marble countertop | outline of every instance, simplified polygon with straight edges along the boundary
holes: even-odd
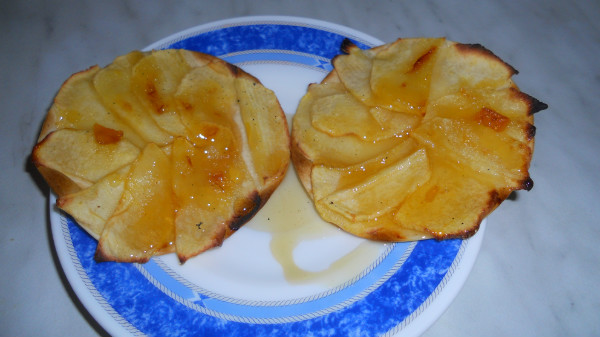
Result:
[[[598,201],[600,197],[600,114],[596,111],[600,106],[600,3],[596,1],[442,1],[257,1],[183,2],[159,1],[5,1],[0,4],[1,49],[0,116],[0,163],[2,168],[0,206],[3,222],[0,228],[0,328],[3,334],[13,336],[95,336],[107,334],[85,310],[71,289],[56,258],[48,223],[48,189],[28,159],[46,112],[60,84],[72,73],[94,64],[107,65],[115,56],[140,48],[183,29],[221,19],[252,15],[291,15],[324,20],[354,28],[387,42],[400,37],[443,36],[455,41],[483,44],[521,72],[514,78],[522,90],[548,104],[548,109],[536,115],[536,148],[530,172],[536,185],[531,192],[516,192],[516,199],[505,202],[490,216],[479,256],[463,288],[443,315],[425,332],[424,336],[591,336],[600,334],[600,234]]]

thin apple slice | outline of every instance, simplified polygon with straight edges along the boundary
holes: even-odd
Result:
[[[446,40],[442,38],[428,38],[426,39],[400,39],[384,48],[380,49],[372,61],[372,67],[369,81],[373,96],[372,100],[375,105],[384,107],[392,110],[420,115],[424,115],[428,97],[431,73],[433,68],[436,63],[438,47]]]
[[[430,103],[425,120],[435,117],[439,117],[464,120],[485,126],[504,134],[518,141],[526,144],[533,151],[535,131],[533,116],[530,112],[530,107],[533,103],[531,98],[517,91],[511,90],[472,90],[468,92],[463,90],[458,93],[446,95]]]
[[[106,223],[100,237],[95,257],[99,261],[146,262],[153,256],[173,251],[175,239],[174,210],[174,201],[172,196],[171,175],[171,163],[166,154],[155,144],[147,145],[140,155],[132,164],[121,199],[114,213]]]
[[[46,177],[53,189],[59,196],[75,192],[80,189],[88,187],[108,174],[134,161],[140,152],[138,148],[123,138],[111,144],[101,144],[97,141],[93,131],[85,130],[60,129],[51,133],[35,147],[32,156],[34,162],[42,174],[59,174],[65,178],[59,181]],[[77,144],[76,148],[72,144]]]
[[[172,136],[159,127],[151,116],[147,113],[146,108],[140,101],[137,96],[133,94],[132,67],[143,58],[144,54],[137,52],[132,53],[119,57],[108,66],[98,71],[93,80],[93,84],[103,103],[110,111],[116,115],[143,138],[147,142],[151,142],[160,145],[166,145],[172,141]]]
[[[369,111],[378,123],[383,126],[382,135],[375,139],[383,139],[391,137],[399,137],[406,136],[414,127],[418,125],[420,121],[420,117],[415,114],[396,111],[377,106],[378,107],[371,107]]]
[[[335,137],[353,135],[364,141],[376,141],[380,138],[385,135],[383,126],[378,123],[369,112],[369,109],[348,93],[343,93],[317,98],[313,104],[311,114],[311,120],[313,127],[320,131]]]
[[[107,109],[95,90],[93,83],[93,79],[100,69],[97,65],[86,70],[73,74],[60,88],[49,111],[39,138],[40,141],[47,136],[50,132],[64,128],[84,130],[92,130],[95,124],[99,124],[109,128],[122,131],[125,138],[142,149],[144,141],[125,123]]]
[[[321,132],[313,127],[311,117],[313,105],[316,99],[330,95],[336,92],[341,87],[339,83],[327,83],[320,85],[310,85],[306,94],[301,100],[293,120],[293,128],[292,133],[296,134],[296,153],[291,154],[294,156],[305,156],[312,159],[313,163],[317,165],[325,163],[329,166],[336,167],[344,167],[359,163],[374,157],[380,153],[388,150],[402,141],[397,137],[390,137],[377,142],[366,142],[352,135],[338,136],[335,137],[323,132]],[[335,152],[335,156],[330,155]]]
[[[153,51],[137,62],[132,69],[131,79],[132,83],[131,87],[133,92],[145,108],[149,116],[154,119],[158,126],[172,135],[178,135],[185,134],[185,127],[182,122],[178,113],[179,106],[175,98],[175,94],[182,80],[191,68],[188,63],[181,54],[187,51],[168,49],[167,50]]]
[[[397,210],[394,217],[399,226],[420,231],[428,232],[437,239],[463,238],[471,236],[479,227],[482,220],[505,199],[507,195],[497,191],[490,185],[482,183],[458,167],[435,161],[432,165],[432,174],[430,180],[408,197],[404,201]]]
[[[403,201],[405,197],[429,179],[430,171],[425,149],[420,149],[409,156],[367,178],[359,184],[337,192],[317,201],[343,215],[352,221],[359,221],[376,218],[388,212]]]
[[[337,55],[332,61],[332,63],[340,80],[350,93],[358,99],[368,105],[372,105],[372,92],[370,84],[370,78],[372,66],[372,55],[354,45],[350,45],[348,48],[348,55]]]
[[[382,170],[406,158],[417,150],[417,142],[411,138],[407,138],[397,146],[366,161],[347,167],[331,167],[323,165],[313,166],[311,179],[313,183],[313,186],[311,195],[314,200],[320,200],[338,191],[350,188],[358,185],[362,182],[375,175]]]
[[[125,181],[130,169],[130,164],[121,169],[106,176],[91,186],[78,192],[59,197],[57,201],[57,206],[69,214],[95,239],[99,239],[106,223],[117,207],[125,187]]]
[[[511,66],[506,63],[491,52],[480,45],[475,45],[456,43],[451,43],[441,50],[434,68],[431,75],[431,83],[429,93],[429,100],[434,101],[446,95],[460,92],[460,91],[483,90],[492,89],[497,90],[513,88],[515,86],[510,77],[518,72]]]
[[[399,137],[404,135],[419,122],[419,117],[414,114],[400,112],[391,110],[381,107],[369,107],[358,101],[350,93],[339,93],[316,98],[312,106],[311,115],[312,126],[317,130],[335,137],[352,135],[366,142],[375,142],[394,137]]]
[[[238,156],[231,156],[225,152],[219,152],[195,147],[183,137],[177,137],[172,146],[173,184],[173,190],[177,201],[176,218],[175,216],[177,253],[181,262],[185,262],[189,258],[221,244],[225,238],[237,229],[232,221],[237,210],[236,203],[252,194],[255,189],[251,179],[243,163]],[[220,137],[217,141],[226,137]]]
[[[251,166],[255,169],[258,186],[275,186],[280,182],[287,171],[290,156],[289,141],[289,131],[285,114],[277,102],[274,92],[261,85],[257,85],[257,80],[247,77],[236,77],[235,86],[238,99],[241,119],[245,133],[247,141],[243,143],[247,146],[247,150],[242,153],[251,153]]]
[[[458,162],[471,168],[482,178],[487,180],[495,186],[503,186],[507,188],[521,188],[524,181],[529,178],[527,171],[531,154],[528,146],[488,127],[459,120],[435,117],[428,120],[413,132],[412,136],[430,148],[434,154],[445,157],[450,161]]]
[[[173,191],[177,201],[177,207],[175,219],[176,233],[176,250],[180,261],[184,262],[190,257],[198,254],[208,249],[221,245],[225,237],[228,218],[233,212],[233,201],[230,193],[226,193],[226,187],[231,183],[226,177],[226,160],[221,159],[222,165],[219,165],[219,158],[212,158],[208,156],[201,150],[196,148],[184,138],[178,137],[174,140],[172,149],[173,181]],[[213,167],[218,168],[218,171],[213,170]]]
[[[210,139],[210,135],[202,134],[202,126],[207,121],[230,129],[235,132],[236,142],[239,142],[240,136],[232,117],[238,113],[237,97],[231,68],[219,62],[213,62],[193,69],[182,80],[175,95],[175,97],[179,105],[179,113],[186,130],[186,135],[191,142],[196,145]]]

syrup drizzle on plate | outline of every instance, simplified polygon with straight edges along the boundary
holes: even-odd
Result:
[[[357,274],[381,254],[384,244],[355,237],[343,232],[337,227],[322,220],[314,207],[312,202],[299,181],[295,171],[290,165],[286,177],[267,203],[248,226],[256,230],[270,233],[272,237],[270,243],[270,251],[283,270],[284,276],[288,282],[294,284],[317,283],[327,286],[333,286],[338,285],[347,279],[348,275]],[[310,252],[321,252],[330,250],[329,254],[318,256]]]

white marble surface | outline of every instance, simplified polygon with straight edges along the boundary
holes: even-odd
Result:
[[[0,227],[0,334],[11,336],[95,336],[106,334],[80,304],[66,281],[54,254],[47,217],[48,189],[33,169],[28,158],[47,109],[59,85],[72,73],[94,64],[107,64],[115,56],[146,45],[185,28],[220,19],[250,15],[293,15],[325,20],[351,27],[386,41],[413,36],[445,36],[456,41],[483,44],[520,71],[515,78],[522,90],[549,104],[550,108],[536,115],[536,149],[530,172],[536,184],[532,192],[518,192],[516,200],[505,202],[489,219],[480,254],[464,287],[444,314],[424,335],[429,336],[600,336],[600,210],[600,135],[600,62],[600,1],[440,1],[219,1],[154,2],[138,1],[37,1],[2,1],[0,5],[1,58],[0,95],[0,151],[1,177],[0,212],[3,221]]]

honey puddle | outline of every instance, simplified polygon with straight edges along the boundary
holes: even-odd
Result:
[[[384,248],[383,244],[358,238],[344,232],[335,226],[321,219],[297,177],[295,170],[290,166],[284,180],[263,208],[247,226],[259,231],[271,233],[270,249],[273,256],[283,270],[285,279],[293,284],[319,283],[329,287],[338,285],[357,275],[374,261],[381,253]]]

